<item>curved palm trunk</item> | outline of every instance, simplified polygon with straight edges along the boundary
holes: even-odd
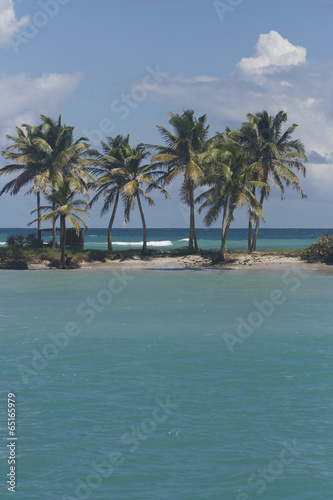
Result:
[[[225,232],[227,216],[227,200],[226,200],[223,207],[223,216],[222,220],[221,239],[221,246],[220,253],[222,254],[224,238],[225,238]]]
[[[259,230],[260,222],[260,218],[258,217],[257,216],[256,223],[253,238],[251,247],[250,252],[251,253],[255,251],[256,249],[257,239]],[[260,199],[260,204],[261,208],[263,207],[263,203],[265,198],[265,191],[262,187]],[[264,181],[267,182],[267,179]]]
[[[40,193],[38,190],[37,195],[37,207],[38,225],[37,233],[38,235],[38,247],[41,247],[42,245],[42,241],[41,222],[41,207],[40,209],[41,203]]]
[[[189,183],[189,194],[190,216],[190,224],[189,245],[189,252],[198,252],[198,246],[195,231],[195,219],[194,198],[194,184],[192,180],[190,180]]]
[[[222,226],[221,233],[221,242],[220,255],[219,260],[221,261],[225,261],[226,244],[228,232],[232,221],[232,214],[229,213],[229,217],[228,214],[228,198],[224,201],[223,210]]]
[[[65,263],[65,259],[66,239],[66,220],[65,216],[62,215],[60,219],[60,241],[61,253],[61,257],[60,261],[63,266]]]
[[[143,231],[143,244],[141,253],[142,255],[146,253],[147,245],[147,231],[146,226],[145,219],[140,198],[139,194],[138,192],[136,196],[137,198],[138,204],[141,217],[142,221]]]
[[[112,243],[112,229],[115,218],[118,205],[119,197],[119,191],[117,191],[116,197],[115,201],[114,206],[110,220],[108,228],[108,250],[111,251],[113,250]]]
[[[248,249],[249,253],[251,251],[252,243],[252,231],[253,227],[252,220],[253,215],[251,209],[249,211],[249,215],[248,234]],[[252,191],[252,192],[255,197],[256,193],[256,189],[255,186],[253,186]]]
[[[225,261],[226,243],[228,234],[232,221],[232,213],[229,212],[228,218],[224,232],[221,248],[221,260]]]

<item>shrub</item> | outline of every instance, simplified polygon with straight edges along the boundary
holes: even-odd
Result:
[[[310,247],[304,250],[302,256],[305,259],[313,261],[317,261],[329,263],[333,263],[333,238],[332,234],[328,233],[327,235],[319,237],[316,243],[310,245]]]
[[[11,248],[17,247],[16,246],[16,240],[15,236],[10,236],[7,238],[6,245]]]
[[[30,233],[25,238],[23,235],[19,235],[15,236],[12,235],[8,237],[6,243],[8,247],[13,248],[38,248],[39,246],[38,238],[36,237],[34,233]],[[43,242],[41,242],[42,244],[43,246]]]
[[[38,239],[35,235],[34,233],[29,233],[25,239],[24,247],[25,246],[29,248],[38,248],[39,246],[43,246],[43,241],[41,241],[41,245],[39,245],[39,243]]]

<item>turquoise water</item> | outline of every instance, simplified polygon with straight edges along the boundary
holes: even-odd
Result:
[[[276,229],[260,228],[257,247],[259,249],[291,249],[304,248],[315,242],[319,236],[328,232],[332,232],[332,229],[323,228],[321,229],[298,228],[294,229]],[[188,229],[174,228],[168,228],[158,229],[148,229],[148,247],[154,249],[176,249],[188,246]],[[129,228],[117,228],[113,230],[113,244],[114,250],[121,250],[131,248],[140,248],[142,245],[142,229],[138,228],[133,229]],[[221,244],[221,230],[217,228],[207,229],[199,229],[197,231],[198,246],[202,249],[207,250],[220,248]],[[107,230],[92,228],[85,236],[85,248],[102,249],[107,249]],[[247,249],[247,229],[239,229],[231,228],[229,234],[227,244],[227,249],[231,250],[238,249]],[[6,228],[0,230],[0,246],[4,245],[9,235],[21,234],[26,235],[34,231],[32,229],[22,228]],[[50,233],[43,233],[43,238],[45,242],[50,241],[51,237]]]
[[[168,500],[246,500],[260,498],[267,500],[327,500],[333,493],[333,451],[331,440],[333,423],[332,366],[333,358],[331,308],[333,293],[333,275],[329,268],[317,273],[310,269],[304,276],[291,271],[271,273],[249,270],[207,273],[161,271],[116,275],[105,271],[2,271],[0,278],[1,309],[0,348],[1,395],[0,430],[3,438],[0,452],[1,498],[10,498],[5,483],[8,466],[6,405],[8,392],[15,392],[17,401],[17,500],[67,499]]]

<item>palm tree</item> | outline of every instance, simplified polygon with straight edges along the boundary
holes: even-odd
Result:
[[[154,200],[147,194],[153,189],[157,189],[161,192],[168,198],[169,196],[165,189],[159,186],[153,177],[159,176],[163,173],[156,170],[156,166],[149,164],[142,164],[149,154],[145,146],[142,142],[136,146],[131,148],[126,138],[122,143],[122,157],[121,161],[117,162],[117,166],[112,171],[115,179],[119,187],[119,192],[124,204],[124,211],[125,225],[130,221],[130,213],[134,208],[137,201],[141,218],[143,230],[143,239],[142,254],[145,254],[147,249],[147,231],[145,219],[141,201],[142,198],[147,201],[150,206],[155,206]],[[143,189],[146,184],[147,188]]]
[[[196,237],[195,226],[194,192],[197,182],[203,175],[202,167],[199,160],[200,155],[207,149],[209,143],[207,139],[209,126],[206,126],[206,114],[196,119],[193,110],[185,110],[182,115],[169,113],[170,118],[169,123],[173,129],[173,133],[162,126],[158,125],[159,130],[166,143],[166,146],[153,146],[158,150],[158,154],[152,159],[152,164],[157,164],[166,167],[167,171],[160,179],[164,186],[169,184],[178,174],[183,174],[184,179],[181,191],[183,200],[190,208],[189,252],[198,251],[198,246]]]
[[[101,216],[105,215],[109,210],[113,203],[113,208],[108,227],[107,242],[108,240],[108,250],[112,252],[112,230],[118,206],[121,189],[126,181],[126,176],[122,175],[123,169],[126,169],[126,155],[129,150],[129,135],[126,137],[119,135],[115,138],[107,137],[107,142],[101,142],[102,149],[103,153],[98,157],[99,163],[92,171],[92,175],[99,175],[92,185],[92,188],[98,191],[89,204],[91,206],[103,195],[104,203],[101,212]]]
[[[37,196],[37,209],[40,205],[40,196],[42,192],[46,192],[57,180],[61,181],[65,178],[79,179],[78,189],[85,194],[87,193],[87,182],[93,179],[90,174],[86,171],[86,167],[94,162],[89,145],[83,137],[74,143],[73,134],[74,127],[62,126],[61,117],[56,121],[41,114],[42,123],[36,127],[26,124],[21,125],[25,131],[17,126],[17,137],[7,136],[12,142],[2,154],[6,159],[16,160],[15,164],[8,165],[0,170],[0,175],[6,174],[19,173],[17,177],[5,185],[0,193],[9,192],[16,195],[22,187],[33,184],[28,193],[35,191]],[[56,224],[53,220],[53,237],[52,246],[55,247],[56,241]],[[38,222],[38,238],[41,243],[41,219],[39,211]]]
[[[281,111],[274,117],[270,116],[266,110],[265,111],[254,114],[247,114],[248,121],[243,124],[239,132],[229,134],[238,137],[249,157],[249,163],[255,163],[258,165],[257,172],[257,179],[267,185],[270,178],[279,190],[283,200],[285,186],[290,186],[300,192],[302,197],[306,197],[306,195],[300,186],[298,177],[293,171],[293,169],[300,172],[305,176],[306,170],[304,164],[307,160],[303,143],[298,139],[292,139],[292,135],[298,124],[293,124],[284,131],[282,129],[283,124],[287,121],[287,113]],[[256,248],[256,245],[260,223],[260,219],[250,210],[249,219],[249,232],[248,237],[249,249],[252,253]],[[263,206],[264,200],[268,198],[269,194],[267,187],[263,186],[260,190],[260,205]],[[255,222],[255,229],[252,240],[252,226]],[[255,186],[252,193],[255,194]]]
[[[7,183],[1,190],[0,195],[8,192],[12,195],[16,195],[22,187],[32,183],[32,186],[26,194],[35,193],[37,198],[38,226],[37,225],[38,237],[38,244],[40,247],[42,243],[41,232],[41,214],[40,210],[41,194],[45,189],[47,180],[43,172],[42,165],[42,158],[34,142],[35,138],[40,134],[40,127],[25,125],[25,131],[18,127],[16,128],[17,132],[17,137],[7,135],[7,138],[14,142],[10,145],[1,153],[7,160],[15,160],[15,163],[6,166],[0,169],[0,175],[18,173],[18,176]]]
[[[244,150],[233,141],[230,140],[212,148],[203,155],[202,160],[205,166],[205,176],[197,183],[202,186],[209,186],[208,190],[200,195],[195,202],[203,202],[199,209],[199,213],[204,209],[209,209],[204,219],[205,226],[209,226],[217,220],[222,210],[221,246],[219,260],[225,261],[226,243],[228,234],[231,224],[234,219],[234,212],[237,207],[245,204],[251,208],[258,218],[263,218],[261,207],[252,190],[253,187],[264,187],[268,189],[268,186],[261,182],[255,180],[257,164],[247,165],[247,156]]]
[[[47,116],[41,115],[42,122],[41,127],[41,134],[34,141],[43,158],[43,167],[47,174],[49,184],[56,186],[56,180],[62,181],[67,178],[80,181],[76,184],[78,190],[85,195],[87,194],[88,182],[93,180],[92,176],[87,172],[90,165],[95,163],[94,157],[94,151],[91,150],[86,138],[82,137],[74,142],[74,127],[62,124],[61,115],[59,116],[58,120],[54,120]],[[55,247],[56,243],[56,223],[53,219],[53,233],[52,246]]]
[[[53,184],[51,194],[46,195],[43,197],[51,203],[49,206],[42,206],[40,210],[45,211],[51,210],[46,214],[41,216],[41,220],[46,221],[51,219],[56,221],[60,218],[60,239],[61,257],[60,261],[63,266],[65,263],[66,237],[66,221],[68,221],[72,227],[76,229],[77,234],[79,233],[81,224],[88,229],[86,222],[82,219],[81,215],[90,216],[87,210],[89,206],[88,202],[82,199],[74,200],[76,189],[80,187],[80,181],[71,179],[66,179],[62,181],[56,180]]]

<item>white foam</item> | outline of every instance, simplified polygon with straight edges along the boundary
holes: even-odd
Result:
[[[5,246],[6,244],[6,242],[0,242],[0,246]]]
[[[184,238],[179,240],[177,241],[180,241],[189,242],[189,238]]]
[[[164,241],[149,241],[147,242],[147,246],[157,247],[168,246],[172,246],[173,244],[170,240],[166,240]],[[126,246],[142,246],[143,244],[143,242],[125,242],[119,241],[121,242],[113,242],[113,245]]]

